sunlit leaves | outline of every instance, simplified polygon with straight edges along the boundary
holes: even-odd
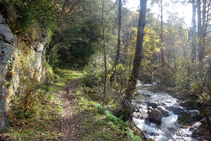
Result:
[[[160,40],[158,35],[155,30],[147,28],[145,28],[144,44],[143,47],[143,60],[141,64],[142,68],[150,69],[147,67],[151,67],[148,65],[150,65],[153,58],[153,54],[154,54],[160,51],[159,44],[160,44]],[[137,39],[137,28],[133,28],[132,30],[133,30],[135,34],[133,35],[132,36],[131,41],[130,39],[130,44],[127,48],[128,50],[127,55],[129,56],[133,56],[133,55],[135,51],[135,47]]]

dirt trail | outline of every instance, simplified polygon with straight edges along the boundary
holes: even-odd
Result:
[[[64,110],[62,113],[61,127],[60,128],[59,141],[82,141],[81,133],[82,131],[80,128],[80,124],[78,120],[77,115],[75,115],[75,107],[77,104],[77,100],[74,95],[75,94],[75,90],[77,83],[77,81],[82,77],[79,77],[73,80],[68,84],[64,87],[60,94],[60,98],[61,104]]]

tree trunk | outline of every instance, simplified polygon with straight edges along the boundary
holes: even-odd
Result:
[[[198,54],[199,62],[202,63],[204,56],[204,50],[202,44],[202,33],[201,18],[201,1],[199,0],[197,0],[197,7],[198,21]]]
[[[195,18],[196,14],[196,1],[194,0],[192,0],[192,44],[191,59],[192,64],[195,60],[196,58],[196,16]]]
[[[165,63],[164,57],[164,53],[163,44],[163,5],[162,0],[161,1],[161,33],[160,37],[161,41],[161,61],[163,68]]]
[[[128,84],[128,86],[125,92],[125,101],[123,105],[124,113],[126,119],[129,118],[130,120],[131,116],[131,108],[132,96],[134,92],[136,85],[137,80],[138,78],[139,72],[142,56],[143,39],[144,35],[144,31],[146,16],[146,4],[147,0],[140,0],[141,9],[139,15],[138,32],[137,37],[137,41],[135,53],[135,56],[133,64],[133,68]]]
[[[205,49],[205,45],[206,31],[206,0],[203,0],[203,8],[202,21],[203,25],[202,26],[203,30],[202,28],[203,31],[202,32],[202,52],[204,55]]]
[[[121,6],[122,0],[119,0],[119,14],[118,19],[119,17],[118,30],[118,39],[117,50],[115,59],[113,68],[113,72],[110,78],[110,81],[113,82],[116,69],[116,67],[120,62],[120,55],[121,41],[121,16],[122,18],[121,13]]]
[[[104,84],[103,99],[103,104],[105,104],[106,90],[107,75],[107,66],[106,51],[106,47],[105,43],[106,43],[105,33],[105,29],[104,16],[104,2],[105,4],[104,0],[101,0],[102,6],[102,17],[103,31],[103,49],[104,63],[105,74],[104,77]]]

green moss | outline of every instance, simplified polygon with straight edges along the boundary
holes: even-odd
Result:
[[[102,106],[97,102],[91,100],[85,95],[80,91],[78,91],[79,95],[78,96],[80,103],[78,104],[77,115],[79,115],[79,119],[81,124],[82,124],[83,132],[82,138],[84,141],[87,140],[116,140],[127,141],[131,140],[136,141],[141,141],[140,137],[134,135],[132,130],[128,127],[128,123],[127,123],[122,120],[122,116],[118,118],[113,115],[106,107]],[[85,105],[87,106],[82,106]]]
[[[186,112],[182,112],[180,113],[181,117],[177,119],[179,120],[179,122],[183,123],[184,122],[188,122],[191,118],[191,114]]]

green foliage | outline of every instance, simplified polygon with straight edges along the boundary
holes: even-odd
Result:
[[[57,32],[53,37],[52,42],[53,46],[49,46],[51,47],[47,49],[47,54],[49,54],[49,63],[56,67],[61,67],[76,68],[83,67],[88,63],[91,56],[97,51],[97,47],[94,43],[98,41],[96,35],[92,32],[95,27],[92,25],[86,25],[90,23],[83,23],[83,25],[73,26],[72,27],[61,32]]]
[[[183,112],[179,113],[182,115],[182,118],[179,118],[179,122],[183,123],[186,122],[191,119],[191,114],[187,112]]]
[[[102,106],[97,102],[93,102],[79,91],[78,92],[77,92],[80,99],[79,107],[78,112],[82,126],[83,130],[82,137],[83,140],[116,140],[129,141],[127,140],[136,141],[141,141],[141,137],[134,135],[133,131],[128,127],[128,123],[126,123],[122,120],[122,116],[118,118],[113,115],[106,107]]]
[[[15,14],[15,21],[14,19],[10,26],[13,30],[13,31],[17,33],[17,32],[22,34],[30,31],[34,28],[38,26],[38,27],[45,28],[53,29],[56,27],[56,23],[58,20],[58,15],[56,5],[50,0],[9,0],[7,1],[11,7],[10,8]]]
[[[86,87],[91,87],[91,88],[99,86],[99,85],[101,81],[101,76],[98,75],[98,74],[95,74],[91,75],[87,75],[82,79],[80,81],[81,84]]]
[[[6,132],[14,138],[14,140],[26,140],[24,141],[40,139],[41,140],[57,140],[59,131],[60,123],[60,114],[63,109],[62,108],[57,96],[59,91],[66,85],[66,83],[73,79],[82,75],[83,74],[75,71],[67,70],[56,69],[54,76],[57,75],[56,80],[49,81],[45,82],[38,82],[34,79],[28,77],[24,72],[21,78],[24,83],[19,87],[19,94],[12,99],[11,103],[12,105],[10,110],[8,111],[9,123]],[[47,68],[51,68],[46,62]],[[53,70],[49,70],[50,73]]]
[[[58,78],[58,74],[57,76],[53,71],[53,69],[51,65],[50,65],[46,62],[45,61],[45,66],[46,70],[45,74],[46,76],[46,80],[52,80]]]
[[[185,89],[186,90],[190,92],[192,90],[192,86],[191,88],[192,81],[193,79],[191,75],[187,76],[181,75],[177,75],[176,78],[177,78],[177,82],[176,83],[177,87],[176,88],[181,91]]]
[[[29,79],[28,77],[24,77],[25,83],[25,87],[23,88],[19,88],[20,95],[15,97],[11,101],[12,106],[10,110],[8,111],[9,123],[8,131],[6,131],[14,137],[12,138],[18,139],[29,140],[33,140],[36,138],[44,138],[49,139],[57,137],[58,136],[57,132],[52,130],[52,126],[55,126],[59,124],[58,120],[60,116],[60,113],[62,109],[60,105],[55,97],[55,94],[50,93],[50,88],[44,83],[41,84],[37,82],[37,81],[33,79]],[[51,132],[51,135],[49,136],[49,132]],[[17,129],[18,127],[18,131],[17,133]],[[40,133],[42,133],[41,137]],[[47,122],[48,124],[45,123]]]
[[[144,38],[142,58],[141,65],[140,75],[139,79],[143,82],[147,83],[151,83],[154,81],[155,81],[152,74],[154,73],[154,68],[156,67],[155,60],[155,55],[160,52],[159,44],[160,41],[159,36],[158,36],[156,31],[150,28],[145,28],[145,33]],[[134,32],[130,41],[130,43],[127,47],[128,52],[127,50],[126,56],[129,58],[134,58],[135,46],[136,46],[137,38],[137,28],[133,28],[133,32]],[[132,65],[132,59],[128,59],[128,62],[126,63],[131,63],[129,62],[130,60]]]
[[[72,1],[68,4],[64,5],[65,9],[63,15],[64,19],[63,20],[64,23],[61,26],[61,31],[55,31],[49,46],[46,51],[46,57],[49,63],[54,67],[77,69],[82,69],[90,63],[90,58],[102,49],[102,42],[103,38],[102,33],[102,27],[101,16],[102,6],[100,1],[96,0],[81,0],[80,2]],[[114,47],[109,43],[116,37],[112,35],[116,34],[114,32],[114,24],[115,17],[114,16],[115,7],[112,7],[114,3],[110,0],[105,3],[105,11],[108,11],[105,16],[107,20],[106,25],[105,33],[106,39],[106,43],[109,47],[111,52]]]

